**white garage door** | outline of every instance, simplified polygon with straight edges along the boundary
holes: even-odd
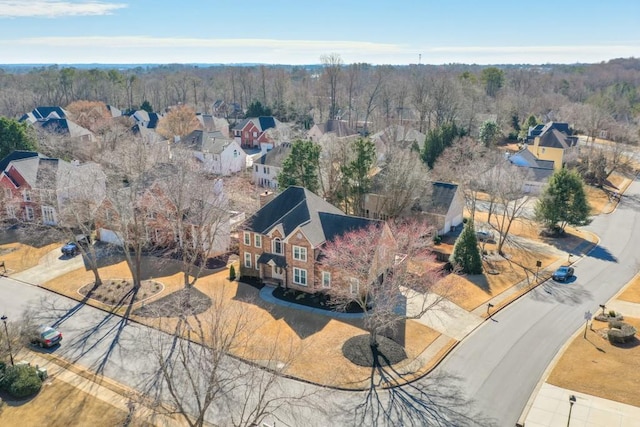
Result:
[[[107,243],[122,245],[122,241],[116,232],[109,230],[101,228],[99,230],[100,241]]]

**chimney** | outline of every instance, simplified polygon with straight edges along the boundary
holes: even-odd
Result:
[[[275,195],[275,193],[271,191],[266,190],[266,191],[260,193],[259,198],[260,204],[260,208],[261,208],[274,199]]]

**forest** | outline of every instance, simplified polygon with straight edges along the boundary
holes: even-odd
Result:
[[[0,69],[0,115],[16,119],[37,106],[65,106],[77,100],[101,101],[123,110],[138,109],[144,102],[158,112],[179,104],[191,105],[197,112],[211,114],[215,101],[238,105],[244,110],[257,101],[281,121],[296,123],[306,128],[333,118],[346,120],[352,128],[368,133],[377,132],[392,123],[408,124],[424,133],[451,122],[467,130],[471,136],[477,137],[480,126],[487,118],[496,122],[505,138],[516,139],[523,134],[530,115],[543,123],[551,120],[569,122],[575,131],[594,137],[600,137],[635,145],[639,135],[640,99],[640,59],[618,59],[596,64],[552,65],[500,65],[484,67],[464,64],[390,66],[361,63],[345,64],[338,54],[321,56],[319,65],[302,66],[250,65],[153,65],[112,68],[105,65],[90,67],[53,65],[32,67],[6,66]]]

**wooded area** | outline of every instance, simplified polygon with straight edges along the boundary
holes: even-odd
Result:
[[[606,137],[615,141],[635,144],[638,138],[640,105],[640,60],[634,58],[613,60],[598,64],[554,65],[509,65],[494,67],[455,64],[445,65],[374,66],[362,63],[344,64],[338,54],[322,56],[319,66],[216,66],[164,65],[117,69],[49,66],[34,68],[12,66],[0,71],[0,115],[16,118],[40,105],[66,105],[78,100],[95,100],[123,109],[150,108],[158,112],[179,104],[190,105],[196,112],[211,113],[216,100],[223,100],[228,105],[237,104],[244,112],[257,101],[281,121],[297,123],[305,127],[334,118],[346,120],[352,128],[371,133],[384,129],[391,123],[409,123],[423,133],[453,121],[477,137],[484,117],[495,120],[505,136],[517,139],[531,115],[543,123],[551,120],[571,123],[575,130],[592,137]],[[239,112],[227,111],[227,117],[233,118]]]

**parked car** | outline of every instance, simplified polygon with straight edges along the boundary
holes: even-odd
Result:
[[[35,330],[33,335],[31,339],[31,343],[38,346],[42,348],[48,348],[52,347],[57,344],[62,340],[62,333],[55,329],[49,326],[42,326]]]
[[[478,241],[487,242],[493,240],[493,235],[491,232],[487,231],[477,231],[476,233],[476,237]]]
[[[566,281],[570,279],[574,274],[574,270],[573,267],[567,266],[562,266],[555,271],[552,276],[552,279],[556,281]]]
[[[88,247],[90,243],[90,239],[89,236],[83,235],[77,235],[75,241],[71,241],[64,245],[61,249],[62,254],[68,256],[74,256],[80,252],[79,246]]]

